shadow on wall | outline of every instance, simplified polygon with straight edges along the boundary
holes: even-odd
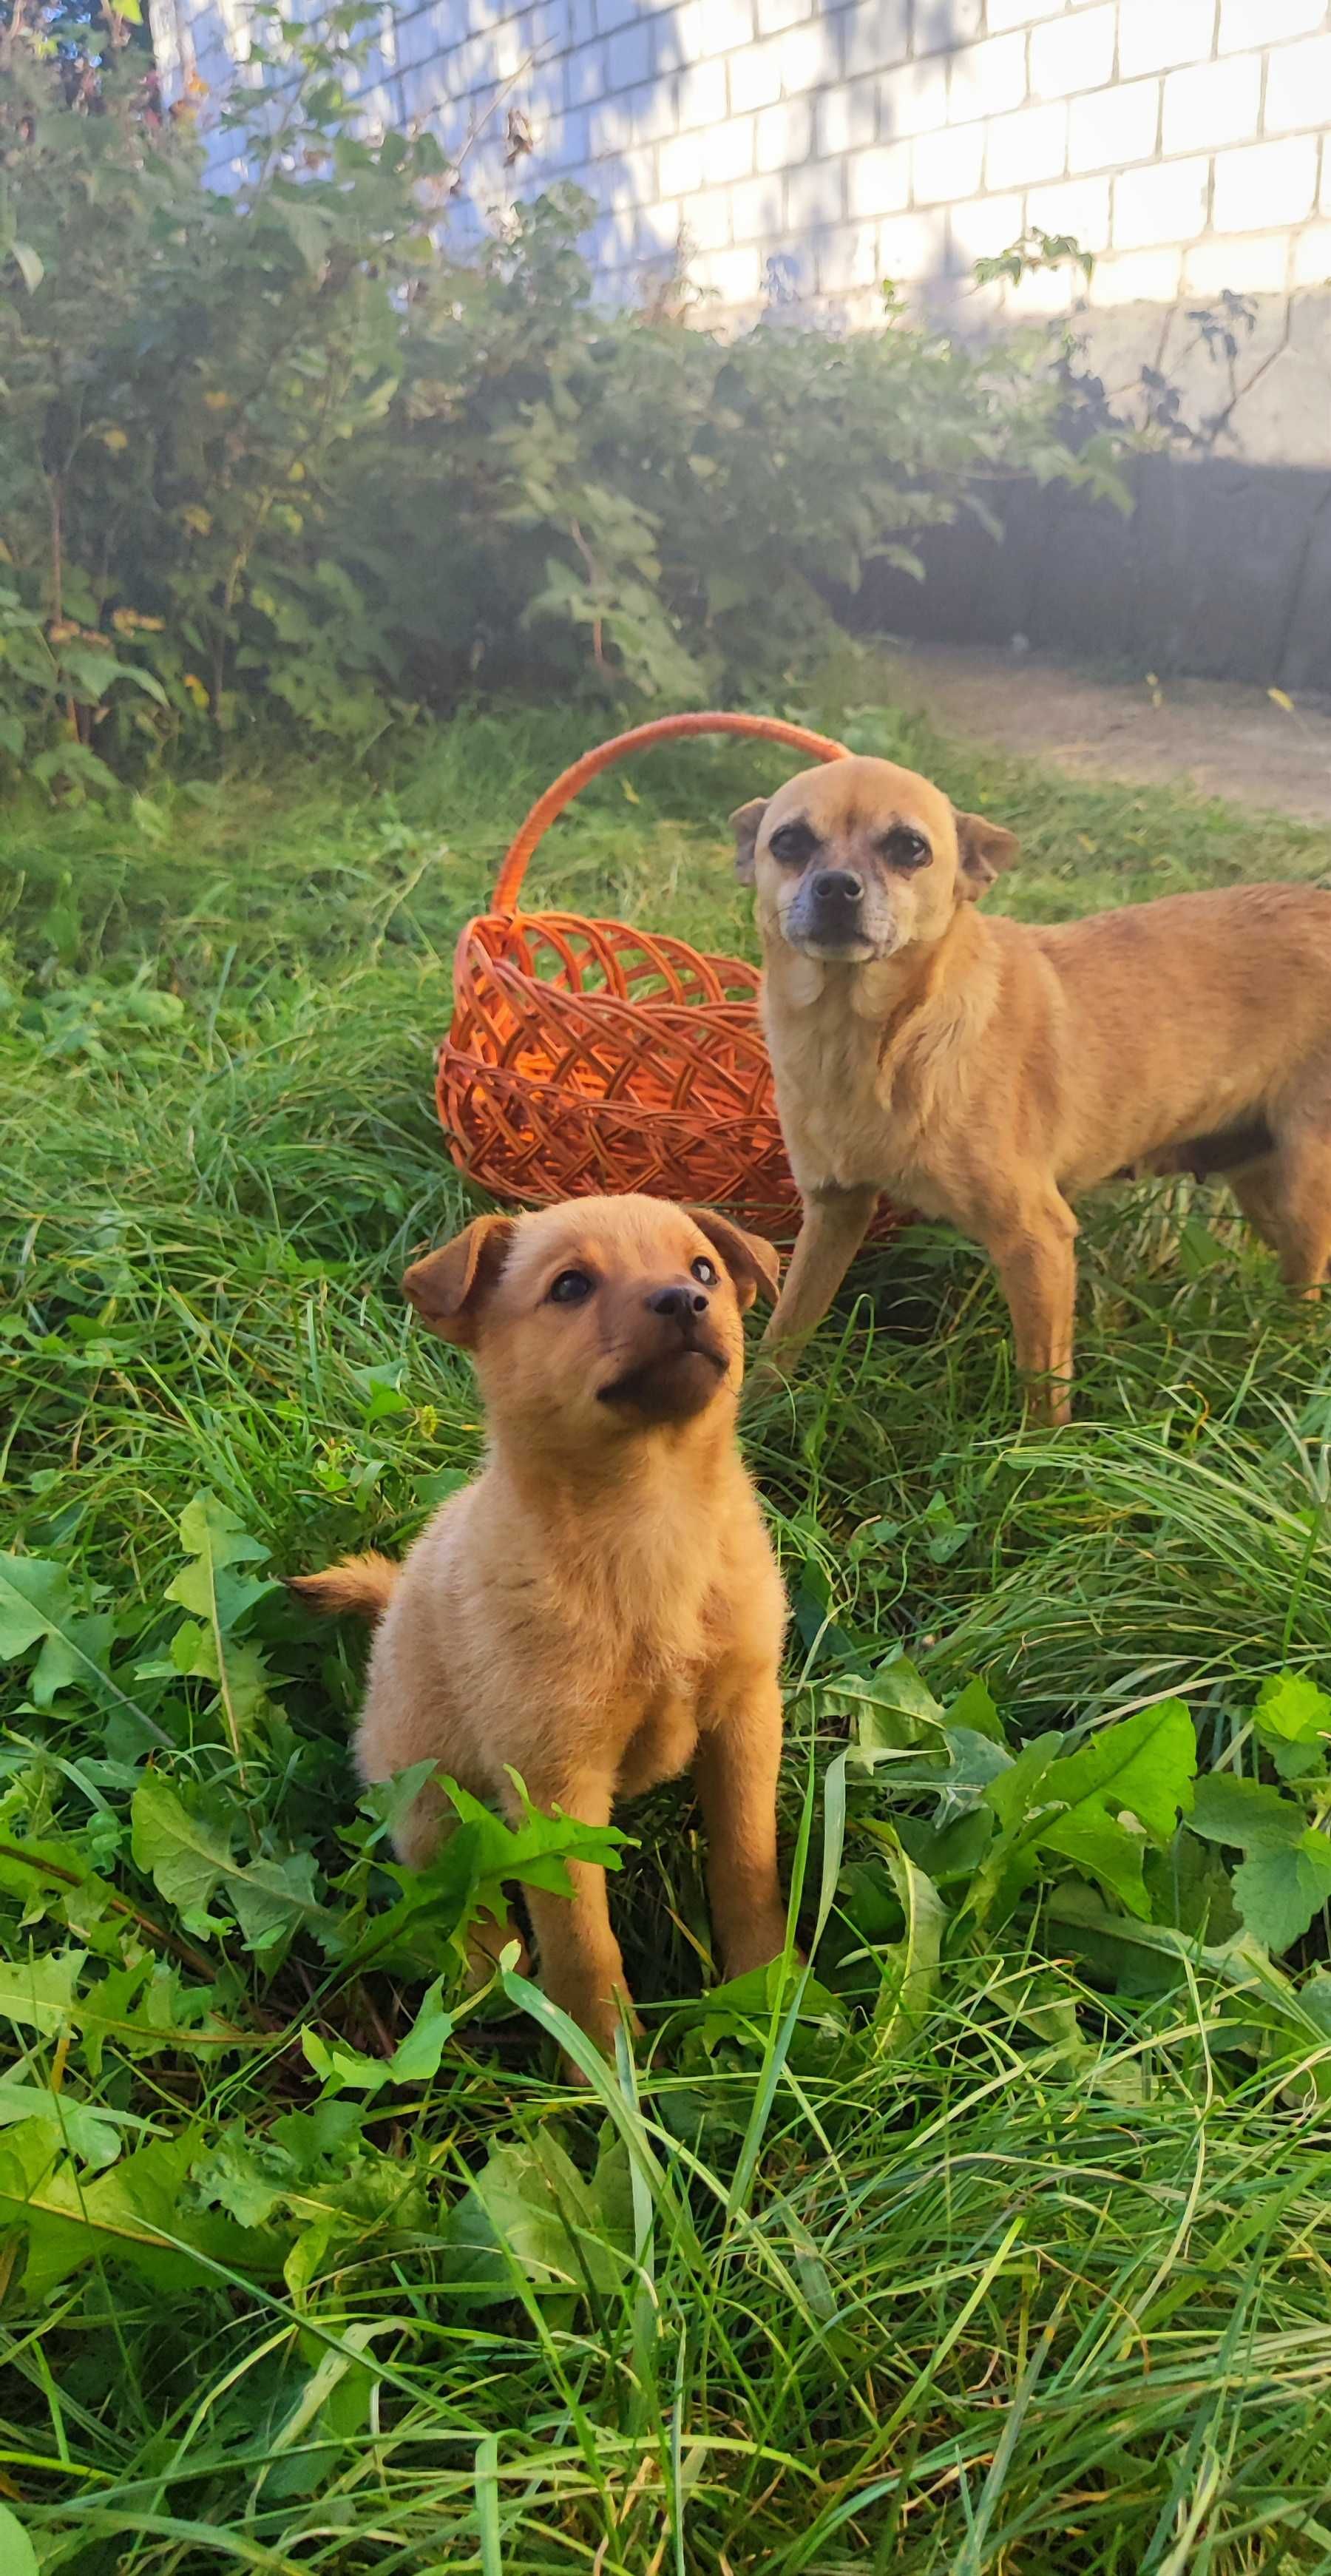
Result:
[[[585,244],[603,294],[617,302],[665,296],[687,276],[721,309],[762,307],[772,319],[841,328],[837,299],[875,292],[884,277],[908,282],[930,304],[952,299],[970,259],[953,241],[945,199],[968,191],[955,183],[957,141],[949,128],[930,135],[932,205],[911,205],[910,145],[918,127],[932,126],[951,55],[978,33],[978,0],[912,0],[899,0],[873,0],[852,12],[826,8],[758,43],[746,40],[750,11],[733,0],[701,0],[701,23],[716,52],[692,60],[680,11],[598,0],[594,35],[587,0],[549,0],[520,12],[507,0],[411,0],[385,7],[360,39],[365,48],[347,94],[369,126],[429,125],[457,174],[445,213],[449,246],[466,256],[515,203],[565,180],[585,188],[597,207]],[[244,175],[233,140],[218,129],[217,109],[230,86],[248,83],[249,0],[154,0],[155,31],[169,88],[197,73],[212,93],[202,121],[212,184],[235,187]],[[294,0],[294,13],[314,22],[326,14],[315,0]]]
[[[717,52],[691,60],[677,11],[635,9],[633,0],[599,0],[594,38],[584,0],[549,0],[541,43],[523,50],[524,19],[478,0],[415,0],[385,12],[372,63],[354,95],[371,119],[428,122],[459,174],[448,217],[451,245],[466,253],[514,202],[569,180],[586,189],[597,209],[585,243],[602,292],[614,301],[652,300],[689,278],[721,308],[762,306],[773,319],[839,325],[813,301],[876,290],[884,276],[908,280],[930,300],[951,290],[969,263],[952,246],[945,204],[913,210],[905,162],[929,90],[946,81],[949,56],[974,33],[975,0],[916,0],[915,62],[907,63],[912,0],[877,0],[853,13],[825,8],[770,39],[725,54],[730,0],[702,0],[702,22]],[[846,156],[877,146],[862,183],[847,180]],[[941,187],[952,141],[938,136]]]

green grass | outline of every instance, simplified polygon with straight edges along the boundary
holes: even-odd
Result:
[[[1126,1972],[1040,1899],[946,1965],[928,2017],[869,2034],[855,2017],[856,1953],[900,1934],[873,1837],[874,1790],[852,1789],[843,1854],[827,1767],[845,1740],[838,1674],[900,1641],[943,1701],[980,1674],[1018,1733],[1096,1723],[1176,1691],[1192,1705],[1206,1761],[1239,1757],[1256,1686],[1280,1668],[1319,1675],[1331,1645],[1324,1515],[1331,1384],[1323,1324],[1289,1307],[1218,1196],[1120,1192],[1086,1214],[1077,1425],[1056,1439],[1019,1434],[1005,1315],[975,1254],[928,1231],[864,1260],[795,1387],[745,1425],[793,1595],[785,1836],[806,1941],[846,1862],[818,1963],[852,2021],[686,2011],[709,1970],[699,1833],[683,1790],[645,1803],[615,1901],[648,2032],[632,2091],[575,2099],[524,2016],[464,2021],[416,2086],[321,2094],[301,2033],[383,2058],[419,2009],[423,1979],[340,1971],[305,1934],[257,1951],[166,1895],[130,1842],[129,1801],[150,1768],[227,1800],[245,1862],[308,1850],[334,1913],[378,1901],[345,1753],[360,1650],[266,1592],[226,1636],[240,1760],[214,1684],[171,1667],[182,1511],[208,1488],[283,1572],[412,1535],[443,1476],[472,1468],[481,1434],[466,1364],[411,1330],[396,1285],[410,1249],[454,1225],[467,1203],[433,1119],[430,1050],[448,1021],[451,944],[528,800],[588,736],[568,714],[470,714],[375,781],[293,766],[153,792],[116,814],[18,811],[3,826],[5,922],[6,1545],[68,1567],[85,1656],[49,1691],[16,1658],[0,1770],[0,1995],[13,2064],[0,2070],[0,2483],[48,2570],[532,2576],[859,2576],[1134,2576],[1331,2570],[1326,2464],[1331,2355],[1323,2060],[1311,2020],[1299,2072],[1229,1994],[1215,1950]],[[1026,859],[1002,899],[1031,920],[1239,877],[1324,873],[1327,835],[1127,787],[1074,784],[861,711],[854,739],[913,761],[1021,832]],[[530,893],[750,949],[723,819],[780,758],[697,744],[602,781],[547,843]],[[153,2227],[233,2221],[210,2262],[123,2252],[139,2221],[96,2196],[122,2167],[75,2159],[65,2199],[16,2161],[12,2080],[182,2151]],[[75,1951],[97,2013],[37,2009],[41,1963]],[[809,692],[804,712],[836,731],[873,680],[858,663]],[[1316,1925],[1285,1969],[1315,1969],[1325,1947]],[[467,2185],[485,2171],[489,2233]]]

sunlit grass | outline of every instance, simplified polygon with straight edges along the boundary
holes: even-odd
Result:
[[[707,1937],[698,1830],[683,1792],[648,1801],[616,1901],[649,2035],[632,2098],[608,2121],[553,2080],[550,2045],[515,2018],[462,2031],[418,2104],[372,2114],[377,2202],[329,2165],[328,2224],[303,2274],[164,2299],[119,2272],[72,2282],[30,2313],[0,2225],[0,2330],[8,2367],[0,2489],[28,2517],[44,2571],[411,2570],[413,2576],[793,2576],[890,2569],[950,2576],[1241,2576],[1331,2568],[1326,2466],[1331,2350],[1323,2124],[1315,2090],[1218,2042],[1204,1985],[1109,1999],[1030,1930],[951,1972],[929,2025],[883,2055],[813,2025],[713,2047],[671,2007],[698,1990]],[[9,1545],[64,1558],[115,1598],[155,1599],[178,1564],[180,1510],[207,1485],[293,1570],[412,1534],[443,1471],[472,1467],[482,1434],[466,1362],[410,1330],[396,1284],[410,1248],[455,1224],[467,1203],[433,1117],[430,1055],[448,1020],[451,946],[527,803],[595,726],[549,713],[462,716],[375,780],[273,767],[204,791],[162,786],[115,814],[19,811],[6,822],[5,1228],[11,1277],[3,1443]],[[925,1229],[864,1260],[797,1382],[745,1425],[796,1605],[784,1809],[789,1860],[814,1781],[803,1925],[810,1931],[830,1823],[815,1793],[838,1732],[820,1685],[847,1634],[903,1641],[943,1697],[979,1672],[1020,1731],[1182,1694],[1221,1743],[1265,1672],[1323,1662],[1331,1639],[1323,1518],[1331,1377],[1320,1320],[1292,1312],[1220,1198],[1179,1189],[1110,1196],[1086,1216],[1077,1425],[1056,1440],[1020,1432],[1002,1301],[971,1250]],[[810,720],[917,763],[1021,832],[1028,857],[1003,897],[1028,919],[1250,874],[1318,875],[1331,861],[1327,836],[1133,788],[1073,783],[933,739],[901,716],[845,715],[838,680],[806,695]],[[545,845],[529,893],[752,952],[723,827],[727,809],[783,770],[777,754],[694,745],[603,780]],[[101,2099],[164,2134],[263,2142],[314,2100],[292,1985],[219,2074],[180,2058],[108,2057]],[[495,2146],[532,2155],[554,2136],[584,2179],[592,2217],[565,2212],[572,2285],[553,2296],[516,2264],[491,2298],[461,2288],[438,2222]],[[292,1771],[291,1799],[348,1814],[357,1641],[288,1626],[276,1643],[295,1737],[323,1768]],[[113,1875],[123,1797],[97,1716],[70,1697],[35,1711],[20,1671],[8,1698],[15,1761],[42,1761],[60,1831],[96,1824]],[[367,1984],[344,1998],[356,2045],[417,2001]],[[41,1915],[0,1882],[0,1952],[47,1946]],[[370,1418],[363,1370],[400,1362],[403,1407]],[[23,2067],[51,2083],[53,2050],[20,2032]]]

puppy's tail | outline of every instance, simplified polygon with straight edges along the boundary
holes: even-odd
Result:
[[[372,1552],[346,1560],[320,1573],[287,1579],[287,1589],[320,1615],[353,1614],[376,1623],[386,1612],[400,1578],[400,1568],[381,1554]]]

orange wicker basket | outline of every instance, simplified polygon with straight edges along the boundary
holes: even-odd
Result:
[[[525,913],[517,907],[528,864],[547,828],[592,777],[638,750],[681,736],[723,732],[772,740],[826,761],[845,756],[844,746],[795,724],[758,716],[713,712],[671,716],[645,724],[592,749],[559,777],[530,810],[502,862],[490,913],[469,920],[457,941],[453,1027],[438,1050],[436,1091],[440,1118],[457,1167],[498,1198],[538,1205],[571,1196],[639,1190],[678,1201],[721,1208],[776,1242],[790,1240],[798,1227],[799,1200],[782,1144],[768,1059],[757,1013],[758,972],[744,961],[698,953],[681,940],[562,912]],[[875,1232],[891,1231],[901,1217],[884,1210]]]

